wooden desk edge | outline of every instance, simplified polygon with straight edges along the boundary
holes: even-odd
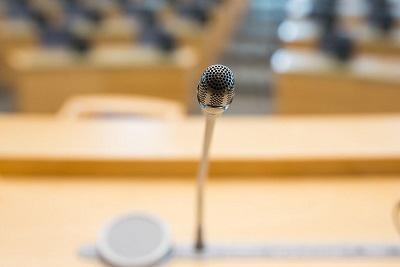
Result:
[[[0,158],[0,174],[11,175],[102,175],[157,176],[196,176],[198,165],[198,159],[58,159],[34,158],[36,159],[24,158]],[[377,157],[355,158],[325,158],[283,159],[213,159],[210,163],[210,176],[254,176],[277,175],[328,175],[351,174],[355,175],[376,174],[400,174],[400,156],[388,158]]]

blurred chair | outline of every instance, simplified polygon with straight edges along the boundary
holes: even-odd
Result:
[[[153,47],[167,53],[175,51],[178,45],[176,38],[171,31],[165,28],[158,18],[156,14],[152,13],[149,13],[146,19],[142,18],[142,25],[138,35],[137,41],[142,45],[152,46]]]
[[[369,3],[370,11],[368,15],[368,21],[371,25],[371,26],[380,31],[384,33],[387,33],[394,28],[396,22],[396,18],[395,18],[391,9],[395,7],[391,5],[390,1],[384,0],[368,0],[367,2]]]
[[[211,17],[212,10],[210,5],[207,5],[207,1],[187,0],[181,0],[174,4],[174,6],[175,10],[178,15],[186,19],[194,21],[202,26],[204,26],[210,21]]]
[[[118,94],[90,94],[86,95],[78,95],[71,97],[63,104],[57,114],[62,118],[72,119],[87,118],[100,118],[131,117],[140,117],[160,119],[179,119],[185,117],[185,108],[181,103],[171,100],[167,100],[153,97],[137,96]]]
[[[70,32],[63,8],[58,2],[51,3],[53,4],[43,3],[42,4],[32,8],[32,14],[33,20],[39,29],[40,35],[41,44],[46,47],[59,47],[66,46],[69,42],[70,36]]]
[[[29,4],[28,0],[2,0],[4,1],[0,1],[3,4],[7,7],[6,9],[7,17],[10,19],[17,19],[26,18],[29,14]]]

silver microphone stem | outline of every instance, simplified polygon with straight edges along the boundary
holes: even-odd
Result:
[[[208,173],[209,157],[209,150],[213,131],[215,123],[217,118],[221,116],[223,109],[215,108],[204,108],[202,111],[206,119],[206,122],[204,138],[202,154],[200,163],[198,171],[197,188],[197,200],[196,229],[195,250],[199,251],[203,250],[204,246],[204,207],[204,190],[206,179]]]
[[[206,123],[203,147],[201,159],[198,172],[197,187],[197,206],[196,231],[195,248],[197,252],[202,252],[204,248],[204,224],[203,226],[204,216],[203,212],[204,208],[204,190],[206,178],[208,171],[209,159],[208,161],[210,144],[213,131],[216,119],[229,107],[233,99],[235,91],[233,72],[227,67],[217,63],[206,68],[201,77],[197,87],[197,99],[202,109],[202,111],[206,119]]]

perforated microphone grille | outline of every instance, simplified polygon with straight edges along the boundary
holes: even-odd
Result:
[[[227,67],[223,65],[210,65],[203,73],[198,84],[197,91],[197,97],[198,101],[202,108],[208,108],[206,107],[216,108],[227,109],[231,103],[233,99],[235,93],[234,80],[233,72]]]

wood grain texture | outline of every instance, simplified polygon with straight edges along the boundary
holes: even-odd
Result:
[[[136,211],[145,211],[156,215],[163,219],[171,229],[173,241],[177,243],[192,242],[194,234],[194,177],[153,177],[77,177],[28,177],[4,176],[0,177],[0,266],[45,266],[105,266],[97,261],[78,257],[77,253],[81,246],[94,243],[105,224],[116,216]],[[400,176],[346,176],[316,177],[252,177],[242,176],[241,179],[227,177],[209,179],[206,192],[206,243],[221,242],[244,242],[255,241],[272,243],[313,242],[330,243],[345,242],[398,242],[398,236],[391,222],[391,210],[400,196]],[[203,261],[176,259],[170,261],[165,266],[320,266],[399,266],[400,259],[343,259],[226,259]]]
[[[159,175],[167,176],[186,175],[194,175],[197,169],[204,129],[204,119],[200,117],[189,117],[185,119],[169,122],[153,120],[127,119],[86,119],[70,121],[51,116],[39,115],[2,115],[0,119],[0,173],[29,174],[85,174],[142,175],[146,176]],[[344,116],[233,117],[224,116],[217,123],[211,147],[211,175],[238,175],[306,174],[391,173],[400,173],[400,145],[398,137],[400,130],[400,117],[396,115],[370,115]]]
[[[197,57],[190,49],[182,48],[170,55],[166,55],[153,49],[142,47],[125,46],[126,47],[100,48],[89,53],[86,57],[80,58],[74,53],[61,50],[20,50],[10,54],[8,61],[12,75],[15,88],[18,110],[26,112],[40,112],[55,113],[68,98],[77,94],[104,93],[117,93],[160,97],[178,101],[187,107],[189,105],[190,89],[195,87],[195,73],[197,62]]]

